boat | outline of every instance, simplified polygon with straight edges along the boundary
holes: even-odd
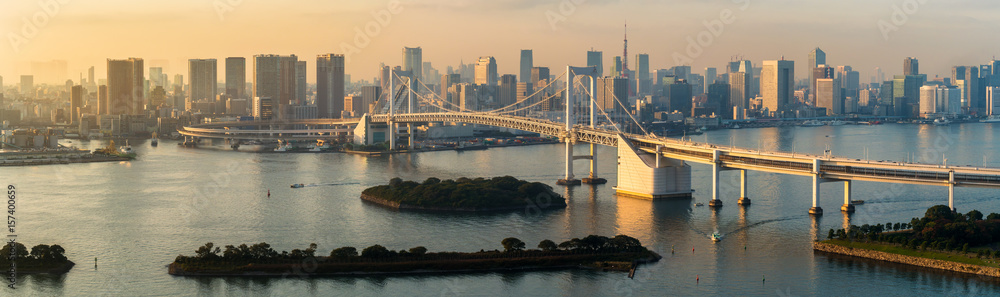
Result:
[[[734,124],[731,128],[732,129],[741,129],[741,128],[738,124]]]
[[[826,123],[827,125],[832,126],[839,126],[844,125],[847,123],[844,121],[838,120],[834,120]]]
[[[705,204],[699,202],[699,203],[694,204],[697,206],[702,206]]]
[[[478,150],[486,150],[488,146],[481,144],[467,144],[463,142],[454,149],[457,151]]]
[[[133,150],[131,146],[129,144],[127,139],[126,141],[126,145],[119,148],[120,152],[124,154],[129,154],[133,153]]]
[[[286,143],[283,145],[279,144],[279,146],[273,150],[275,151],[273,152],[284,152],[289,151],[293,149],[293,147],[290,143]]]
[[[852,205],[860,205],[865,203],[865,201],[863,200],[852,200],[850,201]]]
[[[823,126],[826,125],[822,122],[817,120],[808,120],[804,122],[803,121],[802,126],[811,127],[819,126]]]
[[[933,120],[933,124],[938,126],[949,125],[951,122],[946,118],[942,118],[938,119]]]
[[[716,231],[717,232],[713,232],[713,235],[712,233],[711,238],[713,242],[717,242],[721,241],[722,235]]]
[[[311,152],[320,152],[324,150],[330,149],[330,145],[326,143],[321,143],[323,144],[319,144],[309,150]]]
[[[304,186],[304,184],[300,184],[302,183],[298,184],[293,184],[292,183],[291,188],[303,188]]]
[[[986,123],[1000,123],[1000,115],[993,115],[986,119],[981,121],[981,122]]]
[[[151,136],[151,146],[155,147],[158,146],[158,134],[155,132],[153,132]]]

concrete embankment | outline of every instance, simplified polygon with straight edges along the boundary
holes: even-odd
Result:
[[[815,251],[858,257],[876,260],[917,266],[936,269],[964,273],[980,275],[1000,278],[1000,268],[989,267],[963,263],[910,256],[871,250],[856,248],[846,247],[838,245],[819,242],[814,242],[813,245]]]

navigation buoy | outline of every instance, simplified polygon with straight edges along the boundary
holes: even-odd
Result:
[[[696,275],[696,283],[700,283],[700,275]]]
[[[95,258],[95,270],[97,269],[98,265],[98,260],[96,256]]]
[[[271,195],[269,189],[267,191],[267,197],[269,198]]]
[[[766,278],[765,280],[764,275],[762,275],[762,283],[767,281],[766,280]]]

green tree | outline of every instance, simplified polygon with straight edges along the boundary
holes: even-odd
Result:
[[[50,253],[53,260],[60,261],[66,261],[67,259],[65,255],[65,249],[63,248],[59,245],[55,244],[55,245],[50,246]],[[218,248],[215,249],[218,250]]]
[[[427,250],[428,249],[422,246],[418,246],[409,249],[409,253],[418,256],[422,256],[426,254]]]
[[[40,244],[31,248],[29,255],[36,259],[42,260],[49,259],[49,255],[50,255],[49,251],[50,247],[48,245]]]
[[[390,178],[389,185],[391,188],[395,188],[401,185],[403,181],[401,178],[395,177],[391,179]]]
[[[831,228],[829,231],[828,235],[828,239],[832,240],[834,236],[835,233],[833,229]]]
[[[213,242],[207,242],[204,246],[200,247],[195,251],[196,257],[203,259],[208,259],[218,257],[218,253],[220,252],[220,248],[214,246]]]
[[[505,252],[517,251],[522,250],[525,248],[525,243],[522,241],[518,239],[513,237],[509,237],[502,240],[501,244],[502,244],[505,250]]]
[[[967,215],[968,219],[971,221],[978,221],[983,220],[983,215],[980,211],[976,210],[971,210]]]
[[[558,249],[558,246],[553,241],[546,239],[540,242],[537,247],[542,250],[545,251],[553,251]]]
[[[342,248],[337,248],[332,251],[331,252],[330,256],[336,258],[349,258],[358,256],[358,253],[356,248],[352,247],[340,247]]]
[[[365,258],[374,258],[385,257],[390,255],[390,251],[383,246],[377,244],[366,248],[361,251],[361,256]]]

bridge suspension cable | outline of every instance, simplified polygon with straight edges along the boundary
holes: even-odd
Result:
[[[649,134],[639,122],[635,118],[630,112],[626,112],[630,109],[626,106],[625,106],[609,86],[605,85],[604,93],[610,93],[612,97],[615,101],[617,105],[622,107],[623,113],[627,114],[632,121],[643,133],[643,135],[648,136]],[[590,99],[601,111],[612,125],[614,125],[619,132],[621,131],[617,124],[606,112],[600,104],[597,104],[595,96],[591,94],[588,88],[583,87],[584,92],[588,95]],[[592,76],[591,75],[592,79],[597,79]]]

